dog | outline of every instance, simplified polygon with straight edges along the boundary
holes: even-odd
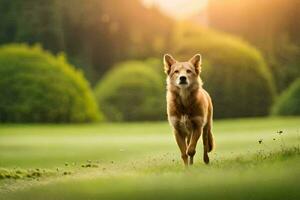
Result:
[[[177,62],[171,55],[167,54],[163,57],[164,63],[164,70],[167,76],[167,93],[166,97],[167,101],[167,108],[168,120],[173,129],[176,141],[181,152],[181,158],[186,166],[193,164],[193,160],[196,150],[197,143],[201,135],[202,135],[204,149],[203,154],[203,159],[206,164],[210,163],[208,153],[212,151],[214,147],[214,140],[212,132],[213,110],[212,100],[207,91],[202,88],[203,83],[199,76],[201,71],[201,55],[197,54],[188,61],[186,62]]]

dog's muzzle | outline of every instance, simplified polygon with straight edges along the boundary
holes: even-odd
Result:
[[[188,84],[187,79],[188,78],[184,76],[180,76],[179,79],[179,85],[184,85]]]

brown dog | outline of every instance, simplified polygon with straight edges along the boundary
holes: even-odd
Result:
[[[199,75],[201,71],[201,55],[197,54],[187,62],[178,62],[170,55],[166,54],[164,57],[164,64],[165,72],[167,75],[167,107],[168,119],[173,128],[177,143],[180,149],[182,158],[185,165],[193,165],[193,158],[196,152],[196,147],[198,140],[202,133],[203,137],[204,153],[203,158],[205,163],[208,164],[209,160],[208,153],[211,152],[214,146],[214,142],[212,132],[212,124],[213,108],[211,99],[209,95],[202,87],[202,82]],[[188,163],[188,155],[190,159]]]

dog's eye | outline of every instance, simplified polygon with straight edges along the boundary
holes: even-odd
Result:
[[[179,71],[177,70],[175,70],[174,73],[179,73]]]
[[[192,71],[190,70],[185,71],[189,74],[190,73],[192,73]]]

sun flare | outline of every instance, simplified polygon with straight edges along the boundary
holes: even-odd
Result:
[[[207,4],[207,0],[142,0],[142,1],[145,5],[150,7],[152,6],[156,6],[158,7],[164,12],[168,15],[173,17],[177,19],[184,19],[192,16],[200,12]]]

